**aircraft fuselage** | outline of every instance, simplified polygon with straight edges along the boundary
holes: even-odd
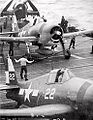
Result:
[[[23,27],[21,31],[20,29],[20,32],[18,34],[19,37],[23,37],[34,36],[37,38],[38,38],[38,43],[42,43],[40,44],[45,45],[50,41],[51,41],[51,37],[52,39],[53,35],[57,35],[56,32],[57,31],[61,32],[59,33],[61,34],[57,36],[60,37],[62,34],[62,29],[60,28],[61,27],[56,24],[54,24],[50,22],[40,22],[38,23],[37,24],[32,26],[31,23],[29,23],[24,27]],[[52,31],[54,29],[53,33],[51,33],[51,29]]]
[[[20,89],[19,90],[15,90],[15,89],[11,91],[7,92],[7,98],[9,98],[18,101],[16,102],[21,102],[21,104],[24,104],[31,107],[39,106],[43,105],[52,104],[64,104],[72,106],[72,109],[76,109],[74,110],[81,113],[87,114],[91,113],[93,110],[93,108],[91,107],[93,103],[93,82],[88,80],[83,79],[75,77],[72,77],[70,80],[61,82],[48,83],[49,74],[47,74],[43,76],[36,79],[34,79],[30,81],[22,83],[18,83],[18,84],[20,87]]]

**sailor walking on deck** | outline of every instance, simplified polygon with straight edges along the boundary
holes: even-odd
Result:
[[[70,43],[69,48],[70,49],[72,45],[73,50],[74,48],[75,50],[75,36],[73,36]]]

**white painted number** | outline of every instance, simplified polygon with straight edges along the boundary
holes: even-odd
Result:
[[[46,88],[45,99],[49,99],[50,89],[49,87],[47,90]]]
[[[9,79],[11,80],[15,80],[15,73],[9,73]]]
[[[52,89],[48,88],[47,90],[46,88],[45,99],[54,99],[54,95],[56,90],[55,88]]]
[[[50,95],[50,99],[54,99],[55,89],[54,87],[51,91]]]

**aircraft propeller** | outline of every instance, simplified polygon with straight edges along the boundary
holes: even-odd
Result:
[[[50,32],[51,35],[52,33],[52,39],[54,43],[60,42],[59,41],[60,36],[64,35],[63,34],[63,30],[60,28],[62,27],[56,26],[52,28]]]

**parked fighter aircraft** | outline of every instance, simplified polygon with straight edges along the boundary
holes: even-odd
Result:
[[[38,11],[36,7],[34,6],[30,0],[26,0],[23,4],[23,2],[20,3],[16,2],[12,11],[8,11],[8,9],[12,3],[14,1],[12,0],[2,9],[1,16],[8,15],[10,14],[14,16],[12,16],[12,31],[14,32],[1,33],[0,35],[4,35],[13,34],[13,36],[18,36],[16,37],[0,37],[0,41],[5,41],[9,43],[11,43],[9,53],[12,53],[11,55],[13,55],[13,46],[13,42],[26,43],[27,47],[28,50],[29,48],[29,43],[33,43],[31,44],[34,45],[39,46],[39,49],[34,52],[37,54],[31,54],[32,57],[35,58],[47,57],[51,55],[53,55],[58,52],[56,52],[52,50],[44,48],[47,46],[51,46],[51,48],[54,48],[56,46],[55,42],[60,42],[62,47],[63,54],[66,59],[69,59],[71,55],[70,51],[69,49],[65,49],[64,42],[63,38],[71,37],[72,36],[76,36],[84,33],[86,33],[84,34],[93,32],[93,30],[85,31],[81,31],[72,33],[68,33],[64,34],[62,29],[59,25],[55,23],[41,22],[37,24],[32,26],[33,25],[25,21],[21,25],[20,20],[21,18],[25,18],[25,17],[29,12],[26,10],[24,10],[28,12],[25,13],[23,9],[22,6],[26,9],[26,5],[28,2],[31,7],[32,7],[33,11]],[[19,28],[23,27],[25,24],[26,26],[20,30],[19,31],[18,26]],[[35,14],[39,16],[39,11],[38,14]],[[22,8],[21,10],[20,12],[20,7]],[[14,13],[16,15],[13,15]],[[21,15],[18,14],[20,13]],[[35,13],[31,14],[32,15]],[[21,27],[19,27],[20,25]],[[22,15],[24,16],[21,16]],[[12,49],[12,52],[11,51]]]
[[[27,46],[30,43],[32,43],[32,45],[39,46],[39,49],[36,51],[35,52],[42,55],[46,56],[54,54],[55,50],[54,52],[51,50],[44,48],[47,46],[49,46],[54,47],[56,43],[60,42],[61,45],[63,50],[63,54],[66,59],[69,59],[71,55],[70,50],[68,49],[66,50],[64,45],[64,41],[63,38],[68,38],[73,36],[82,35],[80,34],[85,34],[93,32],[93,30],[89,30],[76,32],[70,33],[63,33],[63,31],[61,27],[57,24],[56,23],[44,22],[43,21],[36,24],[32,26],[32,25],[33,24],[29,23],[21,29],[18,28],[18,26],[17,22],[16,17],[17,16],[13,15],[13,22],[12,24],[13,28],[13,32],[1,33],[0,34],[1,35],[4,35],[13,34],[13,36],[18,36],[16,37],[12,37],[6,36],[8,37],[2,37],[2,36],[0,37],[0,41],[13,42],[26,43]],[[36,55],[37,57],[37,54]]]
[[[59,40],[61,44],[64,52],[63,51],[65,58],[69,58],[70,57],[70,53],[68,49],[66,52],[63,41],[62,40],[62,36],[63,32],[61,28],[61,27],[54,23],[53,25],[53,23],[43,22],[43,21],[36,24],[32,26],[31,23],[29,23],[21,29],[18,28],[17,20],[15,15],[13,15],[13,24],[12,22],[13,30],[15,32],[0,33],[0,35],[4,35],[11,34],[15,35],[15,33],[17,37],[0,37],[0,41],[13,42],[18,42],[16,41],[20,42],[29,43],[31,42],[33,46],[34,45],[39,46],[39,51],[38,49],[39,54],[43,54],[43,56],[46,52],[50,54],[51,51],[51,55],[52,54],[51,50],[46,49],[43,47],[50,45],[48,46],[53,46],[54,44],[54,42],[59,42]],[[48,42],[53,41],[50,43]],[[68,53],[67,55],[65,54]]]
[[[79,117],[80,120],[82,119],[86,120],[87,119],[88,120],[89,117],[93,118],[93,81],[91,80],[79,78],[74,75],[73,74],[69,69],[65,68],[59,69],[55,69],[46,74],[36,78],[32,79],[28,81],[22,82],[17,81],[17,79],[14,67],[11,59],[8,56],[8,62],[7,68],[5,73],[6,75],[6,85],[0,85],[0,90],[6,90],[6,97],[9,99],[15,100],[18,103],[15,109],[0,109],[0,116],[25,116],[40,117],[59,118],[57,117],[62,118],[71,119],[71,120],[76,117]],[[28,106],[28,108],[25,108],[17,109],[23,104]]]

